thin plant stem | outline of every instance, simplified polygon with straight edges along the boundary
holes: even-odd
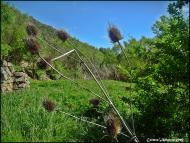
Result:
[[[128,63],[130,70],[130,97],[132,97],[132,75],[131,71],[132,71],[130,62],[129,61],[128,57],[125,53],[124,49],[120,42],[118,40],[118,45],[119,45],[121,49],[123,54],[124,54],[124,56]],[[130,108],[132,116],[132,124],[134,135],[135,133],[134,120],[132,108],[131,103],[130,104]]]
[[[62,111],[58,111],[64,114],[79,120],[84,121],[82,122],[87,122],[87,123],[95,125],[102,128],[106,129],[106,126],[101,125],[87,120],[83,119],[80,117],[78,117],[69,113]]]
[[[78,120],[80,120],[87,123],[92,124],[99,127],[106,129],[107,127],[100,124],[96,123],[83,119],[80,117],[78,117],[74,115],[63,111],[57,110],[59,112],[69,116]],[[125,134],[121,132],[120,134],[126,137],[130,137]]]
[[[84,64],[89,71],[96,82],[102,91],[105,96],[109,102],[110,105],[114,110],[121,120],[127,130],[131,137],[133,137],[134,136],[130,129],[129,128],[126,124],[123,118],[118,111],[111,100],[110,99],[108,94],[107,96],[107,94],[100,84],[98,80],[96,78],[92,72],[83,60],[80,56],[77,51],[75,51],[78,56],[80,60],[84,62]],[[136,142],[139,142],[137,141],[139,140],[135,139]]]
[[[132,136],[134,135],[132,133],[126,124],[124,120],[114,105],[110,99],[108,94],[106,90],[105,92],[105,88],[104,90],[105,86],[103,89],[101,85],[92,72],[86,64],[81,58],[76,50],[75,51],[81,61],[85,63],[84,64],[91,74],[104,94],[109,102],[109,103],[116,112],[123,123],[128,132],[133,139],[134,138],[134,140],[134,141],[138,142],[137,137],[136,136]],[[52,68],[63,77],[73,82],[74,83],[75,83],[84,89],[86,89],[86,88],[78,84],[78,83],[71,79],[65,76],[61,73],[55,68],[50,64],[42,57],[41,57],[39,53],[38,52],[38,56]],[[106,127],[92,122],[84,120],[85,119],[79,118],[68,113],[64,112],[64,113],[68,115],[76,118],[77,119],[81,119],[79,120],[85,121],[92,124],[105,128],[106,128]],[[48,43],[47,43],[48,45],[58,52],[62,54],[61,50],[60,52],[57,48],[55,48]],[[91,91],[91,93],[95,94],[97,96],[103,100],[107,102],[105,99],[100,96],[96,94]],[[123,135],[127,136],[128,135],[122,134]],[[37,39],[41,40],[40,38]],[[134,137],[136,137],[135,139]],[[63,114],[63,111],[62,112]]]
[[[80,51],[75,48],[77,50],[75,51],[79,58],[84,64],[94,79],[104,94],[108,100],[110,104],[117,114],[121,120],[127,130],[132,137],[133,137],[133,134],[132,133],[126,124],[123,118],[118,111],[114,105],[112,101],[111,101],[107,91],[105,91],[106,88],[105,87],[104,85],[104,87],[105,89],[103,89],[101,85],[92,72],[88,66],[89,65],[86,65],[85,61],[82,59],[77,51],[79,51],[81,53]],[[138,139],[135,139],[136,142],[138,142]]]
[[[98,76],[100,82],[104,89],[107,93],[108,95],[108,92],[102,81],[102,80],[98,72],[98,71],[94,65],[91,61],[91,60],[87,58],[87,56],[83,54],[76,46],[75,49],[77,49],[78,53],[79,51],[81,55],[82,54],[83,56],[84,57],[88,60],[85,62],[89,62],[91,64],[95,71]],[[70,44],[74,46],[72,42],[69,42]]]
[[[99,142],[104,138],[109,135],[103,135],[103,137],[102,137],[97,141]]]
[[[65,76],[55,68],[42,57],[41,57],[39,53],[39,57],[47,64],[59,74],[64,78],[67,79],[76,84],[80,87],[90,92],[96,96],[100,98],[104,101],[108,103],[109,102],[97,94],[92,91],[81,85],[77,82],[68,77]]]
[[[76,84],[80,87],[90,92],[96,96],[97,96],[103,100],[104,101],[108,103],[105,99],[93,92],[87,88],[81,85],[75,81],[65,76],[57,70],[43,58],[39,55],[39,56],[45,63],[46,61],[46,65],[47,64],[57,72],[63,77],[71,81]],[[58,52],[62,54],[64,54],[64,53],[56,48],[50,44],[45,40],[39,39],[41,38],[37,38],[43,42],[44,41],[48,44],[48,46],[52,48]],[[76,58],[70,57],[77,61],[80,61],[76,59],[74,59]],[[68,56],[70,56],[69,54]]]
[[[109,104],[110,104],[111,108],[112,107],[119,117],[127,130],[131,137],[134,137],[133,133],[131,131],[127,125],[126,124],[123,118],[118,111],[110,99],[109,95],[107,93],[96,78],[92,72],[87,65],[80,56],[76,50],[75,51],[79,58],[84,64],[91,74],[98,85],[107,99]],[[71,79],[65,76],[56,69],[43,58],[40,56],[40,55],[39,53],[39,57],[44,61],[52,68],[63,77],[73,82],[73,83],[77,83],[77,85],[78,85],[84,89],[86,89],[86,88],[78,84],[78,83]],[[107,102],[105,99],[100,96],[96,94],[94,94],[103,100]],[[138,139],[136,138],[133,139],[135,140],[133,141],[138,142]],[[63,52],[61,52],[53,47],[53,46],[50,47],[52,47],[57,51],[61,53]],[[50,46],[50,44],[48,45]],[[91,93],[93,93],[92,91]]]
[[[77,51],[78,51],[75,47],[76,50],[75,51],[80,60],[84,63],[85,66],[88,70],[98,85],[109,102],[111,107],[112,107],[119,117],[127,130],[131,137],[134,137],[133,133],[131,131],[127,125],[126,124],[123,118],[118,111],[111,100],[108,94],[101,85],[92,72],[88,66],[80,56]],[[134,138],[135,142],[138,142],[138,139],[136,138]]]
[[[49,43],[48,41],[44,40],[40,39],[42,38],[36,38],[43,42],[47,42],[46,43],[48,46],[56,51],[61,54],[64,54],[62,51],[57,48],[56,48],[50,44]],[[67,56],[69,57],[76,61],[80,61],[76,59],[69,55]]]

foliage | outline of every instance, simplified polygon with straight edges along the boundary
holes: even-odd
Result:
[[[156,36],[153,42],[153,50],[151,51],[150,62],[145,67],[146,74],[142,77],[136,80],[136,89],[135,87],[136,95],[136,105],[141,113],[138,118],[138,122],[141,122],[141,126],[138,127],[138,133],[142,140],[147,138],[172,137],[182,138],[185,139],[188,132],[189,124],[189,118],[188,114],[189,108],[188,104],[190,99],[188,98],[189,92],[188,90],[189,86],[188,79],[189,71],[188,64],[189,66],[188,56],[189,50],[188,46],[189,32],[189,28],[188,24],[186,20],[183,16],[181,12],[181,7],[179,2],[175,2],[177,3],[169,4],[168,8],[169,16],[162,16],[159,21],[156,22],[153,27],[153,31],[155,32]]]
[[[153,25],[152,30],[156,36],[153,38],[142,37],[138,40],[131,38],[123,42],[124,47],[124,51],[128,58],[129,64],[126,60],[117,43],[111,48],[102,48],[98,49],[73,37],[69,37],[66,41],[62,42],[56,35],[56,30],[50,26],[43,24],[31,17],[21,13],[6,3],[2,3],[2,17],[1,37],[2,41],[1,46],[2,58],[6,59],[16,64],[19,70],[19,63],[23,60],[33,64],[26,70],[32,73],[32,78],[41,79],[41,76],[45,74],[52,79],[59,79],[60,77],[56,72],[51,69],[44,71],[37,68],[35,64],[38,58],[30,55],[26,50],[25,44],[23,41],[27,36],[25,28],[28,22],[32,22],[39,30],[38,38],[43,39],[38,41],[43,48],[39,51],[43,57],[52,56],[53,59],[61,54],[53,50],[48,48],[48,44],[45,41],[58,48],[61,52],[66,52],[74,48],[78,48],[83,54],[89,58],[101,74],[102,78],[116,79],[111,76],[106,75],[107,71],[118,75],[118,79],[127,82],[133,82],[133,90],[132,97],[127,96],[129,87],[125,83],[113,81],[105,81],[106,86],[113,96],[113,100],[128,122],[131,115],[128,107],[130,103],[133,103],[133,107],[137,136],[142,142],[149,138],[180,138],[187,139],[189,126],[189,105],[188,107],[189,99],[189,30],[189,19],[183,15],[182,9],[185,5],[185,1],[179,1],[168,4],[168,16],[161,16],[159,20]],[[40,103],[42,97],[47,96],[53,98],[64,111],[71,111],[79,115],[90,116],[91,110],[87,100],[91,97],[87,97],[88,93],[84,92],[77,88],[72,88],[73,84],[61,80],[59,81],[44,81],[43,83],[38,81],[32,81],[32,89],[24,92],[9,94],[10,96],[3,94],[3,109],[2,129],[3,141],[12,141],[11,138],[16,141],[52,141],[52,139],[59,141],[97,141],[102,135],[102,130],[89,126],[88,131],[85,124],[77,122],[66,117],[54,114],[48,114],[41,108]],[[71,55],[53,63],[56,68],[67,76],[78,79],[83,79],[84,76],[88,75],[86,70],[75,54]],[[79,82],[98,93],[101,93],[93,81],[83,80]],[[105,109],[104,104],[101,108]],[[15,119],[13,124],[13,117]],[[18,96],[13,95],[18,94]]]
[[[59,112],[54,111],[49,113],[43,107],[42,103],[46,97],[51,100],[55,102],[55,110],[59,110],[61,111],[68,112],[74,115],[81,116],[85,119],[96,122],[100,124],[105,125],[103,121],[92,114],[91,110],[92,106],[89,102],[89,100],[95,97],[88,93],[90,92],[85,91],[73,84],[67,80],[59,80],[43,81],[31,80],[31,88],[23,91],[18,91],[10,93],[3,93],[1,96],[2,103],[1,106],[2,111],[1,132],[2,142],[10,141],[23,142],[28,141],[32,142],[47,141],[76,141],[80,142],[87,141],[97,141],[104,136],[103,129],[72,118]],[[127,108],[125,103],[121,101],[120,97],[124,96],[125,98],[127,95],[125,89],[126,83],[114,81],[103,81],[105,85],[108,89],[117,106],[126,120],[129,115],[129,109]],[[102,93],[101,92],[95,82],[91,80],[78,80],[79,83],[85,85],[89,89],[93,89],[98,94]],[[100,108],[107,108],[106,104],[101,101],[100,104]],[[109,141],[113,139],[110,137],[106,137],[101,141]],[[127,140],[119,135],[119,140]]]
[[[2,58],[6,59],[11,62],[12,62],[17,65],[20,65],[20,62],[23,61],[31,62],[31,57],[34,55],[30,55],[28,51],[24,41],[27,37],[27,27],[28,23],[32,23],[39,29],[39,33],[36,37],[42,40],[38,40],[38,41],[42,47],[40,51],[41,54],[45,57],[49,56],[51,54],[52,58],[60,55],[60,53],[58,53],[54,50],[49,47],[48,44],[50,44],[54,46],[60,50],[60,51],[65,52],[71,49],[75,48],[79,48],[81,52],[92,60],[93,64],[97,65],[98,67],[102,62],[103,58],[103,54],[98,50],[92,46],[86,43],[80,41],[73,37],[69,37],[66,42],[62,42],[58,37],[56,31],[53,27],[43,24],[31,17],[21,13],[12,6],[6,2],[2,2],[2,6],[1,8],[2,12],[1,19],[2,17],[1,28],[1,32]],[[80,73],[82,71],[77,71],[79,66],[80,66],[80,62],[78,62],[68,61],[71,59],[67,59],[62,65],[66,67],[70,66],[71,67],[71,73],[73,73],[71,76],[75,77],[74,73],[72,72],[73,71],[75,70]],[[33,72],[38,72],[36,67]],[[32,62],[36,62],[38,58],[35,58],[36,61],[32,61]],[[77,60],[79,60],[78,57]]]

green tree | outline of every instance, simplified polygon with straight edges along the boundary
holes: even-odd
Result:
[[[161,137],[172,137],[185,138],[188,132],[189,124],[188,115],[189,105],[189,90],[188,92],[189,86],[188,80],[189,70],[188,66],[189,64],[189,56],[188,58],[189,50],[188,46],[189,32],[189,20],[184,17],[182,13],[182,8],[185,4],[184,2],[181,1],[169,4],[168,9],[169,16],[164,16],[160,17],[160,20],[155,23],[153,27],[153,31],[156,35],[153,43],[154,47],[150,57],[150,63],[146,66],[148,73],[144,78],[138,78],[136,88],[136,94],[137,100],[136,105],[141,112],[141,116],[139,116],[139,122],[142,124],[138,126],[139,131],[139,135],[145,138],[150,137],[158,138]]]

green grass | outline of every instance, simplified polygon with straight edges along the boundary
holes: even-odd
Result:
[[[37,81],[31,80],[31,88],[20,91],[17,91],[9,93],[1,93],[1,135],[2,141],[34,141],[32,142],[39,141],[76,141],[97,141],[105,134],[102,128],[79,121],[68,116],[55,111],[51,112],[47,112],[42,106],[42,102],[45,96],[52,100],[56,103],[56,108],[63,111],[71,113],[78,116],[82,116],[91,121],[98,122],[96,123],[104,124],[102,117],[98,118],[95,116],[91,116],[92,112],[90,112],[92,108],[89,103],[89,99],[96,97],[90,93],[78,87],[74,84],[69,81],[65,80],[49,81]],[[128,105],[121,100],[121,97],[128,97],[130,91],[126,91],[125,87],[129,85],[127,83],[115,81],[103,81],[108,90],[110,94],[112,99],[125,119],[128,119],[130,114],[129,110]],[[99,94],[101,94],[101,92],[96,84],[94,80],[78,80],[78,82]],[[99,110],[104,111],[107,109],[107,104],[101,101],[101,105]],[[113,139],[109,137],[105,137],[102,141],[110,141]],[[122,140],[124,138],[120,137],[118,138]]]

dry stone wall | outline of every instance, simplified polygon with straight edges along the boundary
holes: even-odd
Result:
[[[1,92],[3,92],[17,90],[30,87],[30,85],[29,78],[27,74],[23,72],[19,72],[15,71],[15,70],[12,64],[11,63],[4,60],[2,61],[1,62]]]

